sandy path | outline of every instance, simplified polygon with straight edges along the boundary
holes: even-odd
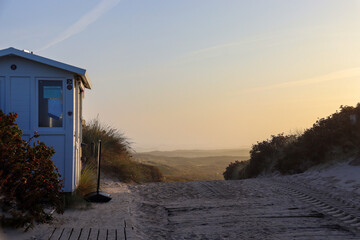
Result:
[[[102,183],[103,190],[112,194],[113,199],[109,203],[103,204],[93,204],[91,208],[86,210],[77,209],[67,210],[64,215],[54,216],[58,219],[50,225],[39,225],[28,233],[6,229],[4,237],[0,235],[0,239],[43,239],[53,227],[87,227],[115,229],[122,226],[125,218],[133,223],[138,239],[327,239],[360,239],[360,166],[350,166],[343,164],[333,168],[309,171],[303,174],[281,177],[277,176],[235,181],[211,181],[180,183],[155,183],[140,185],[129,185],[115,182],[106,178]]]
[[[304,198],[293,193],[287,188],[293,186],[288,177],[279,177],[275,178],[265,178],[237,181],[219,181],[178,183],[148,184],[131,187],[133,194],[138,196],[133,204],[136,221],[135,225],[140,239],[359,239],[360,235],[356,227],[350,225],[357,222],[353,217],[349,223],[344,222],[342,218],[351,219],[344,215],[337,217],[331,214],[334,210],[323,204],[324,208],[317,206],[318,202],[308,201]],[[337,206],[337,211],[345,205],[334,198],[330,204]],[[307,194],[312,196],[319,191],[308,190]],[[297,185],[295,189],[305,190],[308,188]]]

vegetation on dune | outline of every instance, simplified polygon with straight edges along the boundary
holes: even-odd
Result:
[[[83,164],[96,167],[97,161],[97,149],[96,147],[99,139],[102,143],[102,150],[101,154],[102,158],[101,163],[101,168],[103,172],[116,177],[121,181],[128,182],[144,183],[145,182],[159,182],[163,180],[162,174],[158,168],[149,165],[136,162],[132,160],[131,150],[129,141],[117,130],[107,125],[102,124],[97,118],[88,123],[83,129],[83,142],[88,145],[84,148],[83,155],[86,160]]]
[[[312,127],[306,130],[302,134],[292,135],[286,135],[282,134],[271,136],[271,138],[253,145],[250,154],[250,159],[245,162],[238,162],[232,163],[228,166],[223,174],[226,180],[237,179],[252,178],[264,173],[279,172],[282,174],[290,174],[301,173],[313,166],[332,161],[336,161],[348,159],[351,157],[355,158],[360,156],[360,102],[356,107],[346,106],[341,106],[339,111],[325,118],[317,120]]]
[[[86,209],[90,207],[92,205],[87,201],[85,200],[84,196],[89,193],[91,192],[95,192],[97,187],[97,169],[91,164],[87,164],[82,167],[82,168],[79,182],[75,192],[71,194],[65,194],[64,197],[64,203],[65,209],[69,209],[73,208],[80,209]]]
[[[50,159],[54,153],[53,148],[46,146],[43,142],[33,140],[39,136],[37,134],[28,141],[22,140],[22,132],[15,123],[17,114],[4,114],[0,109],[0,200],[1,224],[17,227],[21,227],[26,226],[31,227],[35,221],[40,223],[46,222],[52,218],[48,210],[54,209],[59,213],[63,213],[62,188],[62,183],[59,179],[60,175]]]
[[[78,186],[76,190],[76,194],[82,197],[86,195],[87,193],[95,191],[97,186],[97,179],[96,170],[93,164],[88,164],[84,166],[81,171],[81,174]]]

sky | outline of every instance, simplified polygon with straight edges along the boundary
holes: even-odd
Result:
[[[337,111],[341,105],[355,106],[360,101],[360,0],[195,0],[44,0],[0,0],[0,49],[11,47],[30,50],[39,55],[86,69],[94,87],[85,93],[84,106],[84,118],[88,121],[98,116],[101,122],[118,129],[132,142],[132,146],[136,151],[187,149],[214,149],[248,147],[279,133],[295,133],[310,127],[319,118],[325,117]]]

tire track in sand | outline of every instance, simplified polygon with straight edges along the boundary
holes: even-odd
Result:
[[[359,239],[357,232],[350,231],[346,228],[342,228],[334,218],[329,216],[308,203],[284,190],[289,184],[285,183],[281,184],[273,181],[269,178],[262,179],[254,179],[234,181],[215,181],[201,182],[149,184],[137,186],[134,190],[138,196],[137,208],[134,212],[140,240],[141,239],[273,239]]]
[[[321,190],[315,187],[300,181],[282,180],[274,180],[275,184],[279,187],[283,189],[289,194],[314,206],[316,210],[322,213],[330,216],[334,218],[339,221],[342,226],[351,230],[355,232],[360,233],[360,206],[355,204],[352,200],[347,200],[343,198],[329,192],[323,189]]]

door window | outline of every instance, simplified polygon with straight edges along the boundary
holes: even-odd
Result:
[[[39,127],[63,127],[63,92],[62,81],[40,80],[39,83],[39,112],[38,110],[39,116],[38,115],[39,122]]]

